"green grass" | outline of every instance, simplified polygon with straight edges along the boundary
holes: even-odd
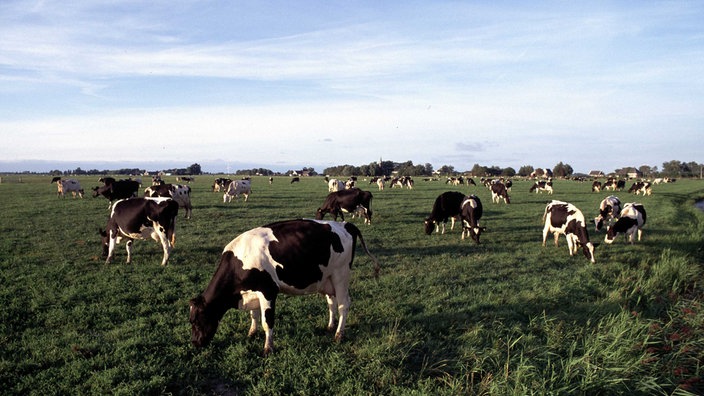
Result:
[[[113,264],[104,265],[97,231],[108,219],[107,201],[102,198],[58,199],[49,177],[25,176],[22,183],[0,183],[0,389],[6,394],[338,394],[480,394],[503,395],[554,394],[704,394],[701,365],[704,357],[704,320],[702,284],[704,217],[692,204],[704,196],[704,181],[690,180],[655,186],[653,196],[637,198],[625,192],[616,193],[623,202],[642,201],[649,215],[642,242],[629,246],[622,240],[597,246],[595,266],[582,256],[569,257],[563,236],[558,246],[541,247],[542,216],[546,201],[557,198],[577,205],[589,220],[596,214],[599,202],[609,193],[590,193],[590,183],[556,180],[554,196],[528,193],[531,181],[515,181],[509,205],[494,205],[485,187],[450,187],[443,183],[417,180],[415,190],[388,189],[382,192],[362,182],[361,187],[373,191],[373,225],[367,226],[355,218],[369,247],[382,263],[381,276],[375,280],[371,261],[358,251],[351,288],[352,303],[345,340],[337,344],[325,329],[328,314],[323,296],[279,297],[275,331],[276,353],[262,358],[263,333],[247,339],[248,314],[233,310],[226,314],[211,345],[200,351],[191,346],[188,301],[204,289],[213,273],[224,245],[244,230],[277,220],[313,216],[328,192],[322,178],[303,179],[295,185],[280,177],[270,186],[265,178],[254,178],[250,202],[222,203],[222,194],[208,191],[214,177],[200,176],[193,185],[193,219],[178,218],[176,244],[168,267],[160,267],[161,249],[154,241],[135,241],[133,263],[126,266],[124,245],[120,246]],[[449,189],[478,194],[484,205],[482,245],[460,240],[459,228],[442,235],[425,236],[422,226],[436,196]],[[85,190],[98,184],[95,178],[80,178]],[[603,236],[590,227],[591,241],[602,242]]]

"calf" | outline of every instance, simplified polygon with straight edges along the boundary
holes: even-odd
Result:
[[[101,195],[108,199],[111,203],[116,200],[131,198],[136,197],[139,187],[139,182],[131,180],[119,180],[102,186],[93,188],[93,198]]]
[[[247,203],[248,197],[251,193],[251,180],[235,180],[230,182],[223,196],[223,202],[231,202],[233,198],[238,198],[240,194],[244,195],[244,201]]]
[[[480,199],[474,195],[466,196],[461,205],[461,210],[460,214],[462,221],[463,228],[462,237],[463,241],[467,233],[478,245],[480,242],[479,238],[482,232],[487,229],[484,227],[479,227],[478,223],[482,216],[483,212],[483,208]]]
[[[504,184],[500,182],[495,182],[497,183],[490,184],[490,188],[492,196],[492,202],[499,204],[502,198],[506,204],[510,204],[510,198],[508,194],[508,190]]]
[[[85,191],[81,187],[79,182],[75,179],[62,179],[59,177],[54,177],[50,183],[57,182],[57,197],[65,197],[65,194],[70,192],[75,199],[77,194],[82,199]]]
[[[185,217],[190,220],[192,212],[191,195],[191,186],[186,185],[162,184],[157,186],[152,186],[145,189],[144,194],[145,197],[165,197],[170,198],[177,202],[179,206],[185,209],[186,211]]]
[[[316,216],[316,220],[322,220],[325,214],[330,213],[336,221],[339,215],[344,222],[344,217],[343,212],[352,213],[360,206],[363,208],[365,221],[366,224],[371,224],[372,211],[371,206],[372,196],[371,192],[365,191],[358,188],[338,191],[329,193],[323,205],[317,209]]]
[[[534,190],[537,194],[538,193],[545,191],[549,194],[553,194],[553,187],[552,181],[538,181],[534,183],[534,185],[530,188],[529,192],[533,192]]]
[[[357,237],[365,252],[374,262],[375,276],[379,271],[380,265],[374,256],[370,253],[358,228],[351,223],[327,221],[301,220],[289,220],[258,227],[245,232],[226,245],[215,273],[205,290],[199,295],[190,301],[190,322],[192,326],[192,343],[197,347],[203,347],[209,344],[217,330],[220,321],[229,309],[234,308],[250,311],[251,323],[248,336],[254,335],[260,321],[265,334],[264,355],[274,351],[273,334],[276,298],[279,293],[298,295],[317,293],[325,295],[328,305],[329,320],[327,327],[330,331],[335,329],[336,310],[339,317],[335,333],[336,341],[342,340],[350,304],[349,287]]]
[[[595,245],[590,242],[584,216],[581,211],[572,204],[560,201],[553,200],[546,206],[543,218],[544,224],[542,245],[546,246],[546,239],[549,232],[553,232],[556,247],[558,244],[558,238],[560,234],[564,234],[566,238],[570,255],[573,256],[577,251],[578,246],[581,245],[584,255],[593,263],[595,263],[594,252]]]
[[[178,211],[178,203],[171,199],[165,198],[133,198],[115,202],[105,230],[99,230],[102,237],[103,255],[107,256],[106,263],[110,263],[114,256],[115,245],[119,243],[122,238],[127,238],[126,248],[127,252],[127,264],[131,262],[133,240],[151,238],[161,243],[164,253],[161,265],[166,266],[175,240],[175,221]]]
[[[608,221],[613,220],[618,218],[621,211],[621,202],[617,197],[612,195],[605,198],[601,201],[599,209],[599,215],[594,218],[595,226],[595,230],[598,231],[602,229],[604,221]]]
[[[465,199],[465,194],[459,192],[449,191],[441,194],[437,197],[433,205],[430,215],[425,219],[424,224],[425,234],[430,235],[434,229],[436,233],[440,231],[440,225],[442,225],[442,234],[445,234],[445,226],[448,219],[451,219],[451,230],[454,228],[455,218],[460,215],[463,200]]]
[[[642,236],[642,228],[646,221],[646,212],[642,204],[638,203],[626,203],[623,208],[620,214],[620,217],[613,226],[607,227],[607,234],[604,241],[608,244],[614,243],[613,242],[619,233],[625,233],[627,242],[634,244],[634,237],[637,231],[638,241],[640,241]]]

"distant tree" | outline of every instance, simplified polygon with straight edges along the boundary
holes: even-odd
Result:
[[[444,165],[438,169],[439,174],[448,176],[452,176],[456,174],[454,166]]]
[[[501,175],[507,177],[513,177],[517,174],[516,173],[515,169],[511,167],[508,167],[503,169]]]
[[[201,175],[202,173],[201,166],[197,163],[195,163],[186,168],[186,174],[193,175]]]
[[[648,165],[641,165],[638,169],[644,177],[648,178],[653,177],[655,172],[654,173],[653,168]]]
[[[487,176],[488,172],[486,167],[480,165],[475,163],[472,169],[471,170],[472,175],[479,177],[482,177]]]
[[[663,167],[662,172],[663,176],[670,177],[682,177],[682,162],[675,160],[663,163]]]
[[[424,166],[424,168],[423,175],[427,176],[431,176],[433,174],[434,170],[432,164],[428,163],[427,162]]]
[[[534,172],[534,167],[529,165],[523,165],[520,169],[519,167],[518,175],[523,177],[527,177],[531,175],[532,172]]]
[[[553,169],[553,175],[556,177],[563,177],[570,176],[573,172],[573,168],[568,164],[564,164],[561,160]]]

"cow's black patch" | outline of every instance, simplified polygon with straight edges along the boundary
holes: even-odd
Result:
[[[322,272],[319,266],[327,266],[330,259],[330,248],[337,252],[343,252],[343,247],[339,236],[332,231],[329,225],[307,220],[289,221],[270,224],[264,227],[270,228],[278,241],[272,241],[269,245],[269,251],[273,259],[284,266],[282,267],[276,266],[276,271],[281,281],[296,288],[303,289],[312,284],[322,280]]]

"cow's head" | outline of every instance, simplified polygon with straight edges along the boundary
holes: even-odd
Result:
[[[431,235],[436,226],[436,222],[430,219],[431,218],[426,218],[424,221],[424,228],[425,232],[427,235]]]
[[[613,243],[617,235],[617,233],[614,226],[608,226],[607,229],[607,233],[604,240],[605,243],[609,244]]]
[[[595,259],[594,252],[595,249],[598,244],[594,244],[590,242],[585,243],[587,244],[582,244],[577,241],[577,243],[581,245],[583,252],[584,256],[592,263],[595,263]]]
[[[189,320],[192,326],[192,332],[191,341],[194,346],[199,348],[207,346],[211,342],[216,332],[219,322],[217,319],[208,314],[205,298],[202,295],[190,300],[190,309]]]
[[[318,208],[316,212],[315,220],[321,220],[323,219],[326,212],[321,208]]]
[[[595,227],[595,231],[598,231],[602,229],[604,221],[604,218],[600,215],[594,218]]]
[[[471,238],[478,244],[480,244],[480,237],[481,233],[486,231],[486,227],[469,227],[469,233]]]

